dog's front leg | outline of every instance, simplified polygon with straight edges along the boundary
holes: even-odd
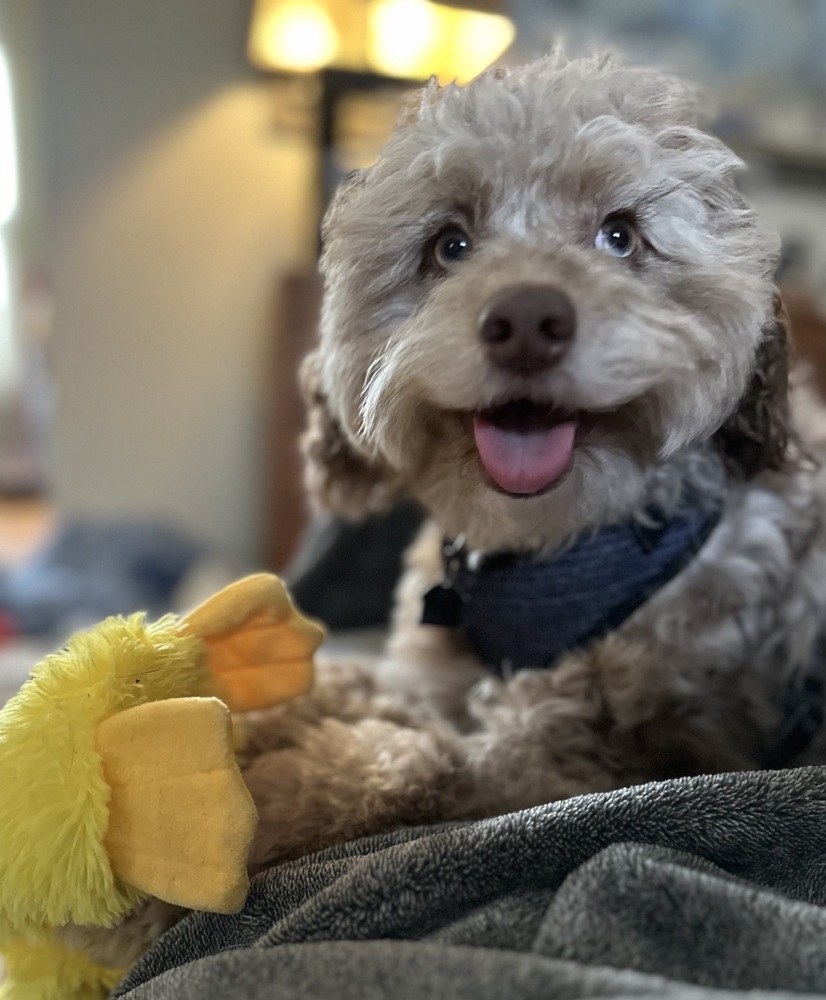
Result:
[[[417,725],[388,718],[367,718],[352,720],[328,717],[293,730],[294,745],[260,754],[247,768],[244,776],[258,808],[259,823],[252,856],[253,869],[274,861],[297,856],[354,838],[377,833],[396,827],[438,821],[466,811],[466,804],[473,800],[473,777],[460,733],[443,723],[431,721]]]
[[[357,665],[328,667],[312,695],[249,721],[253,756],[244,774],[260,815],[252,862],[257,866],[400,826],[495,815],[527,806],[630,783],[605,728],[605,709],[591,663],[583,660],[557,672],[526,672],[509,683],[478,681],[484,671],[470,663],[452,698],[462,710],[446,713],[433,703],[403,696],[397,701],[376,683],[373,671],[360,672]],[[422,661],[408,648],[405,661],[385,661],[382,673],[396,679],[411,667],[410,677],[421,676]],[[451,664],[440,657],[430,666],[434,672],[450,670]]]

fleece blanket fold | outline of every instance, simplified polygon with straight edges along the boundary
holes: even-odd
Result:
[[[355,842],[266,870],[254,878],[245,910],[234,916],[193,913],[158,941],[113,994],[129,1000],[187,1000],[191,998],[266,1000],[435,1000],[536,1000],[540,998],[641,997],[737,1000],[747,991],[773,991],[774,998],[826,993],[826,768],[808,768],[681,779],[581,797],[485,821],[406,830]]]

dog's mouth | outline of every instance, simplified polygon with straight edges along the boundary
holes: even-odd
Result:
[[[576,414],[526,399],[519,399],[475,413],[473,417],[473,434],[480,462],[485,473],[495,486],[507,493],[517,496],[537,495],[553,487],[566,475],[572,465],[575,437],[580,422]]]

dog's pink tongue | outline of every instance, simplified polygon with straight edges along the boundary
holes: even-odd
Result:
[[[564,475],[571,463],[577,422],[567,421],[544,427],[516,428],[497,425],[484,414],[477,413],[474,417],[474,437],[480,460],[485,471],[500,488],[512,494],[527,495],[538,493],[548,488]]]

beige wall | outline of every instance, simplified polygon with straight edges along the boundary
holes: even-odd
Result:
[[[242,56],[249,3],[233,0],[25,0],[39,6],[42,68],[45,227],[41,250],[55,285],[54,367],[58,396],[52,467],[54,493],[64,512],[164,515],[228,554],[255,560],[261,535],[263,437],[277,275],[312,260],[314,237],[310,227],[313,162],[308,140],[280,136],[272,129],[274,95],[267,81],[251,75]]]

